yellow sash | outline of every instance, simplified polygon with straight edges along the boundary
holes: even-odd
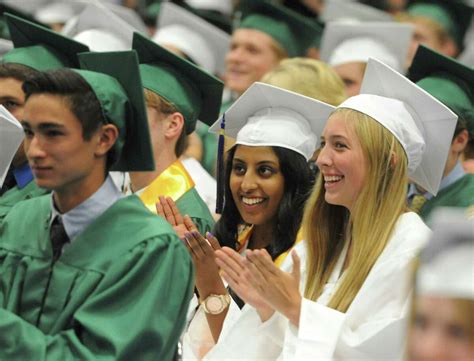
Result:
[[[158,197],[162,195],[164,196],[171,197],[175,202],[184,194],[195,186],[194,182],[185,168],[179,160],[177,160],[158,176],[139,196],[139,197],[148,209],[154,213],[156,213],[156,208],[155,204],[159,201]]]
[[[246,248],[250,239],[253,229],[253,225],[242,225],[238,232],[238,251],[239,253]],[[289,254],[296,244],[302,241],[302,230],[300,229],[297,234],[297,238],[293,246],[288,250],[279,255],[274,261],[274,264],[279,268],[283,262]]]

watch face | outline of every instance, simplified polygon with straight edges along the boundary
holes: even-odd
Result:
[[[206,307],[210,313],[214,313],[218,312],[222,309],[223,303],[221,299],[217,297],[211,297],[209,298],[208,298],[206,303]]]

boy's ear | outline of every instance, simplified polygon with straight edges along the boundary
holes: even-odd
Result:
[[[104,156],[114,145],[118,138],[119,133],[118,129],[115,125],[111,124],[103,125],[99,131],[96,152],[96,156]]]
[[[184,118],[182,114],[178,112],[176,112],[171,114],[166,117],[167,124],[165,132],[165,136],[168,138],[174,138],[178,139],[181,134],[185,125],[185,123]]]

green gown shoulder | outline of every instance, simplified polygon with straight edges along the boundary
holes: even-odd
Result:
[[[0,360],[132,360],[173,360],[176,345],[185,323],[186,312],[193,288],[193,269],[189,254],[168,223],[147,210],[136,196],[124,197],[109,208],[68,245],[57,262],[52,263],[52,253],[49,236],[50,196],[44,196],[22,202],[11,209],[0,228]]]
[[[39,188],[33,180],[20,190],[17,186],[11,189],[5,193],[0,197],[0,221],[3,219],[13,206],[22,201],[25,200],[41,196],[48,193],[49,191]]]
[[[425,221],[428,220],[433,210],[438,207],[469,207],[474,205],[474,174],[467,174],[449,186],[439,191],[436,197],[434,197],[426,202],[423,206],[420,212],[420,215]]]

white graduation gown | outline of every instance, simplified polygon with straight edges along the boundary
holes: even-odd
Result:
[[[294,327],[283,315],[276,313],[263,324],[254,308],[247,305],[243,309],[239,318],[229,327],[224,323],[224,330],[218,342],[205,357],[206,360],[402,360],[404,349],[404,335],[409,312],[412,287],[409,282],[412,262],[429,238],[430,231],[417,214],[410,212],[402,215],[397,223],[390,241],[370,272],[359,292],[345,314],[324,306],[332,295],[338,282],[343,260],[340,261],[319,299],[315,302],[303,298],[299,328]],[[304,244],[296,246],[299,256],[305,258]],[[282,268],[291,269],[291,257],[288,257]],[[303,261],[302,274],[304,279],[306,272]]]

